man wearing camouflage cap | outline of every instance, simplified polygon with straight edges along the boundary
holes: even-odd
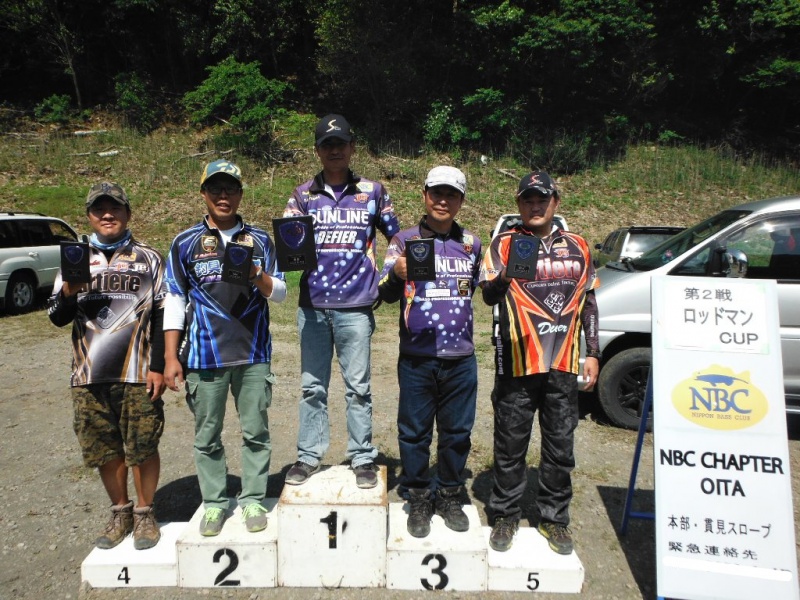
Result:
[[[101,480],[112,503],[110,520],[95,543],[98,548],[113,548],[132,532],[136,549],[150,548],[158,542],[160,535],[154,512],[154,497],[160,473],[159,442],[164,426],[163,400],[164,382],[163,294],[162,290],[163,260],[158,252],[133,238],[127,226],[132,213],[127,195],[119,185],[103,181],[91,187],[86,202],[88,219],[93,232],[89,244],[90,283],[67,283],[59,272],[49,304],[49,317],[57,327],[72,323],[73,371],[71,378],[75,431],[81,446],[85,466],[98,469]],[[136,506],[128,497],[128,469],[132,472],[137,496]]]

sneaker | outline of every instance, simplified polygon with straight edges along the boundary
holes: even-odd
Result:
[[[518,521],[515,519],[502,517],[498,517],[495,522],[490,535],[489,542],[491,548],[496,551],[503,552],[508,550],[512,544],[514,536],[518,528]]]
[[[138,550],[148,549],[154,547],[160,539],[161,535],[160,530],[155,518],[154,506],[152,505],[146,507],[133,509],[133,528],[134,548]]]
[[[225,510],[216,507],[206,508],[200,524],[199,531],[202,536],[216,536],[221,532],[226,516]]]
[[[268,519],[268,510],[259,503],[251,503],[244,507],[242,514],[242,518],[246,525],[247,530],[252,533],[262,531],[267,527]]]
[[[430,525],[433,509],[431,498],[431,491],[428,489],[408,489],[409,497],[408,501],[410,506],[409,516],[407,520],[407,530],[413,536],[419,538],[426,537],[430,532],[431,527]]]
[[[437,490],[435,502],[436,513],[443,518],[446,526],[450,529],[459,532],[466,532],[469,528],[469,520],[463,509],[459,497],[462,490],[461,486],[446,488],[441,488]]]
[[[378,479],[378,468],[374,463],[370,462],[353,467],[353,470],[356,476],[356,485],[360,488],[373,488],[377,485]]]
[[[316,473],[320,469],[320,465],[313,466],[298,460],[288,471],[285,478],[285,483],[292,485],[300,485],[306,482],[312,474]]]
[[[570,529],[566,526],[561,524],[549,522],[540,522],[538,526],[538,530],[541,535],[548,540],[549,547],[558,554],[567,555],[571,554],[573,550],[573,543]]]
[[[124,505],[111,507],[111,516],[100,536],[95,541],[96,548],[107,549],[115,547],[133,530],[133,502],[129,502]]]

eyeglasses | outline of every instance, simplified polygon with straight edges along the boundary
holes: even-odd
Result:
[[[216,196],[220,195],[224,192],[226,195],[231,196],[235,195],[241,192],[242,188],[238,186],[208,185],[204,189],[210,194]]]

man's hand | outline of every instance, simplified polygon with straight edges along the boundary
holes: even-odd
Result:
[[[168,358],[165,359],[164,381],[167,387],[174,391],[179,391],[183,383],[184,377],[183,368],[180,362],[177,358]]]
[[[87,291],[88,285],[85,283],[77,283],[63,282],[62,287],[62,293],[65,298],[69,298],[75,296],[80,292]]]
[[[163,375],[159,373],[149,371],[147,377],[147,386],[146,388],[151,401],[156,401],[161,397],[166,388],[166,386]]]
[[[393,269],[394,273],[402,280],[407,281],[408,277],[407,268],[407,260],[404,253],[403,255],[397,258],[394,264]]]
[[[591,391],[594,387],[597,381],[599,370],[599,360],[596,358],[591,358],[587,357],[584,362],[583,375],[584,384],[583,391]]]

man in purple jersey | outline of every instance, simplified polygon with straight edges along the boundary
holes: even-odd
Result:
[[[375,324],[372,307],[378,297],[377,286],[378,275],[375,257],[376,235],[379,230],[388,240],[400,229],[388,194],[381,183],[359,177],[350,170],[350,162],[355,150],[355,141],[349,124],[342,115],[330,114],[320,120],[315,131],[315,149],[322,165],[322,171],[295,189],[286,206],[284,216],[313,215],[318,267],[302,273],[297,318],[301,347],[302,394],[299,411],[298,460],[288,471],[285,481],[291,485],[301,485],[318,470],[329,445],[328,392],[333,354],[335,349],[344,381],[348,436],[346,457],[350,462],[359,488],[371,488],[377,484],[376,449],[372,444],[372,410],[370,358],[370,343]]]
[[[397,426],[402,469],[400,491],[411,504],[406,528],[415,538],[429,535],[432,514],[435,510],[450,529],[461,532],[469,530],[469,520],[461,505],[464,481],[463,472],[471,446],[471,431],[475,420],[477,388],[477,366],[474,352],[472,296],[477,284],[481,249],[481,241],[456,223],[455,219],[465,199],[466,179],[461,170],[448,166],[439,166],[429,171],[422,193],[426,214],[417,225],[395,235],[388,248],[379,286],[380,297],[387,302],[400,301],[400,352],[398,360],[398,376],[400,391]],[[436,270],[434,281],[409,281],[407,251],[407,241],[432,238]],[[437,477],[432,481],[428,472],[434,422],[438,426]]]
[[[162,287],[163,259],[154,249],[134,239],[128,227],[131,211],[128,197],[119,185],[107,181],[92,186],[85,202],[88,220],[93,232],[89,244],[90,284],[64,282],[59,272],[49,304],[49,318],[59,327],[72,323],[73,369],[71,380],[74,414],[74,429],[80,443],[85,466],[96,469],[112,503],[110,520],[94,545],[107,550],[117,545],[132,531],[136,550],[154,547],[161,537],[154,511],[154,499],[160,472],[159,442],[164,426],[162,394],[164,390],[163,292]],[[128,494],[128,472],[130,468],[137,497],[135,507]]]

